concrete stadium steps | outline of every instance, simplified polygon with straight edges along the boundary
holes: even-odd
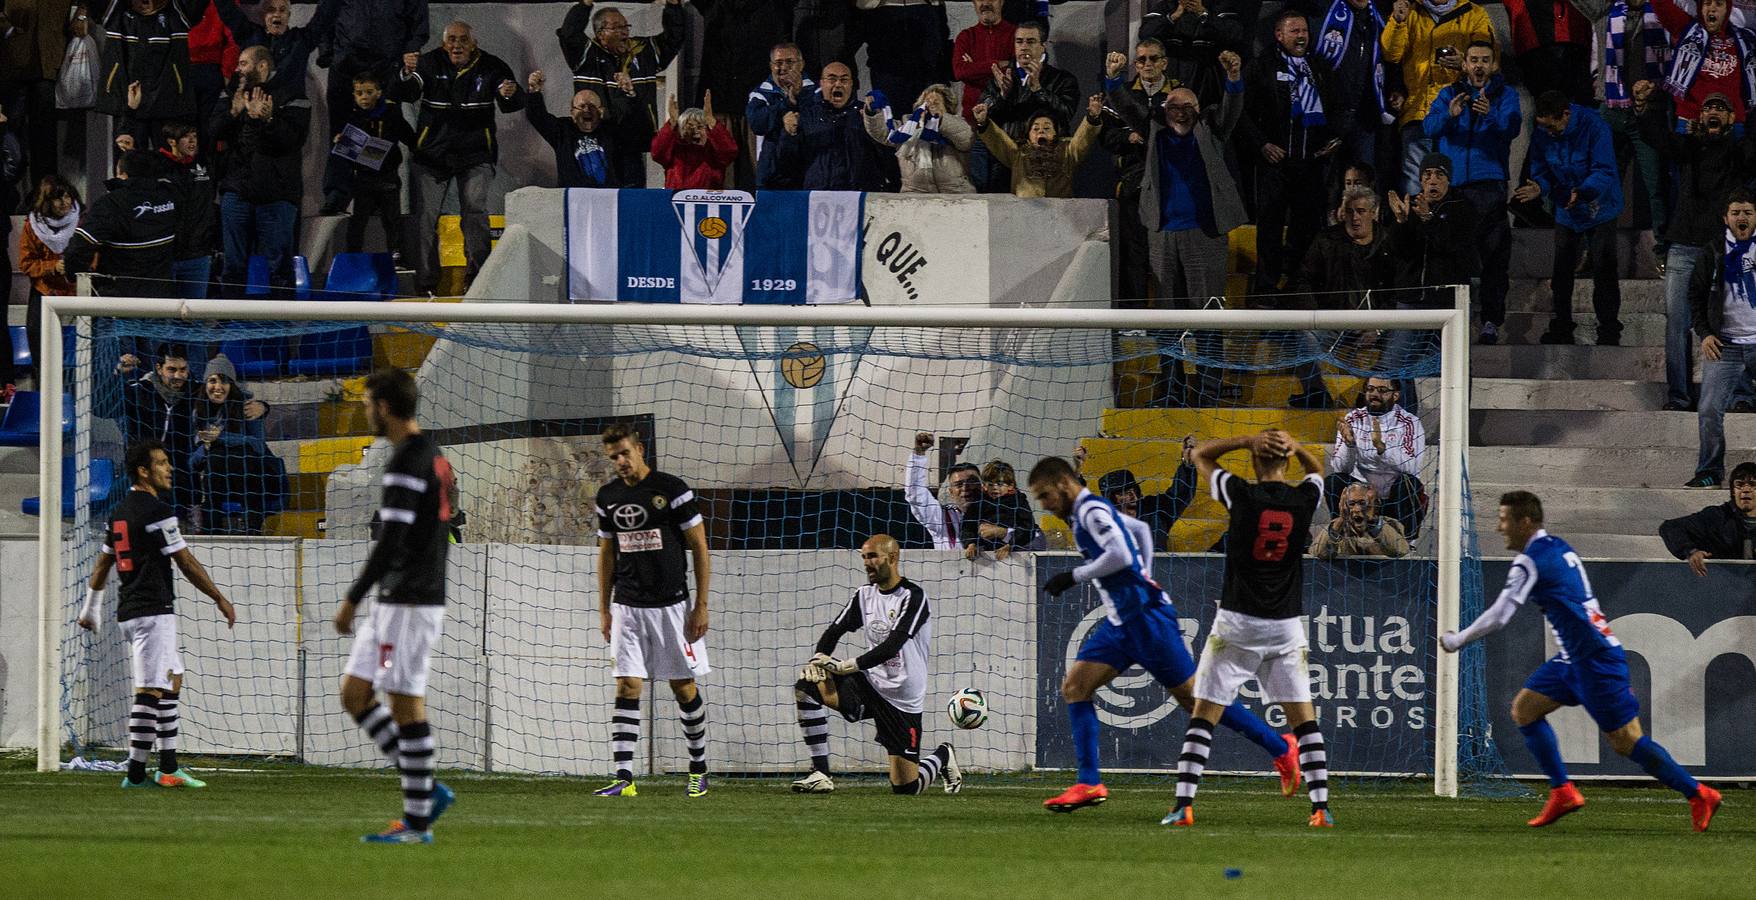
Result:
[[[1552,273],[1553,255],[1553,234],[1551,228],[1523,228],[1515,227],[1511,230],[1513,238],[1510,270],[1513,278],[1533,279],[1549,277]],[[1619,271],[1626,278],[1656,278],[1656,272],[1652,264],[1651,248],[1653,241],[1651,232],[1619,229],[1617,236],[1617,259]]]
[[[1525,346],[1500,344],[1491,346],[1471,346],[1471,373],[1473,378],[1508,378],[1569,380],[1592,379],[1631,379],[1662,382],[1664,378],[1663,347],[1599,347],[1584,345],[1562,346]]]
[[[1607,379],[1568,381],[1514,378],[1473,378],[1469,402],[1472,409],[1528,410],[1533,409],[1626,411],[1648,411],[1661,409],[1665,399],[1665,385],[1661,382]]]
[[[1507,313],[1522,312],[1539,313],[1547,317],[1553,310],[1552,293],[1547,272],[1539,278],[1514,278],[1510,280],[1507,301]],[[1663,283],[1659,278],[1625,278],[1620,280],[1621,304],[1620,312],[1625,317],[1630,314],[1647,313],[1663,314],[1665,310]],[[1575,281],[1573,300],[1573,309],[1576,315],[1593,312],[1592,298],[1593,286],[1589,278],[1582,278]]]
[[[1478,539],[1487,544],[1497,518],[1498,498],[1507,491],[1532,490],[1544,501],[1545,527],[1571,542],[1573,533],[1594,533],[1656,536],[1658,527],[1663,520],[1686,515],[1725,501],[1727,493],[1722,489],[1650,488],[1622,488],[1545,484],[1532,485],[1527,482],[1512,484],[1472,482],[1472,507],[1481,527]]]
[[[1469,474],[1472,490],[1478,490],[1477,484],[1508,484],[1531,490],[1547,485],[1614,484],[1629,488],[1641,487],[1674,488],[1693,476],[1695,458],[1693,450],[1681,451],[1673,448],[1474,446],[1469,453]]]
[[[1698,445],[1697,417],[1694,413],[1653,411],[1642,412],[1544,409],[1540,410],[1472,410],[1471,415],[1471,446],[1486,446],[1670,448],[1692,461]],[[1728,448],[1756,447],[1756,414],[1728,414],[1725,418],[1725,436]]]
[[[1583,559],[1611,559],[1619,561],[1650,560],[1674,561],[1659,537],[1652,535],[1583,532],[1570,530],[1563,537]],[[1481,530],[1478,538],[1483,555],[1489,557],[1510,558],[1511,554],[1493,531],[1490,524]],[[1491,597],[1498,587],[1490,584],[1486,589]]]
[[[1663,347],[1665,337],[1666,317],[1661,313],[1631,312],[1624,310],[1619,315],[1623,330],[1620,336],[1620,345],[1628,347]],[[1549,327],[1553,316],[1547,311],[1537,312],[1509,312],[1500,332],[1500,341],[1515,345],[1538,345],[1541,336]],[[1595,344],[1598,333],[1598,319],[1593,313],[1575,313],[1575,340],[1580,344]]]

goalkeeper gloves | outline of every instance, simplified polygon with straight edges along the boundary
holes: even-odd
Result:
[[[800,672],[800,680],[812,684],[819,684],[826,680],[827,674],[822,667],[813,663],[805,665]]]
[[[1044,585],[1044,590],[1053,596],[1058,596],[1074,586],[1076,582],[1071,570],[1058,573],[1050,578]]]
[[[837,660],[832,658],[825,663],[820,664],[821,668],[829,674],[840,676],[850,675],[860,670],[856,661],[852,659]]]

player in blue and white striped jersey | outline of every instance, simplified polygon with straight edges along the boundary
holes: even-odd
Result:
[[[1565,541],[1545,532],[1540,499],[1526,491],[1513,491],[1500,497],[1497,531],[1505,537],[1507,548],[1518,552],[1499,598],[1466,629],[1441,635],[1442,648],[1451,653],[1504,627],[1527,600],[1534,600],[1547,620],[1560,651],[1536,670],[1513,700],[1512,715],[1528,748],[1551,782],[1551,793],[1541,813],[1527,823],[1533,827],[1544,827],[1581,808],[1585,800],[1567,775],[1555,735],[1545,716],[1563,706],[1583,706],[1602,730],[1616,752],[1640,764],[1645,771],[1689,800],[1694,830],[1705,831],[1722,799],[1716,789],[1698,783],[1657,743],[1642,733],[1638,700],[1632,692],[1625,653],[1601,611],[1580,558]]]
[[[1048,511],[1072,523],[1074,539],[1086,562],[1072,570],[1055,574],[1043,588],[1055,596],[1078,584],[1095,585],[1107,615],[1085,640],[1061,687],[1067,704],[1078,764],[1078,783],[1045,803],[1047,809],[1061,813],[1104,802],[1109,796],[1098,767],[1098,718],[1092,699],[1097,690],[1134,664],[1150,672],[1187,709],[1194,703],[1193,678],[1196,668],[1182,637],[1175,607],[1151,576],[1152,541],[1149,526],[1121,514],[1112,504],[1086,489],[1067,460],[1052,457],[1039,462],[1029,474],[1029,487],[1036,502]],[[1234,704],[1225,710],[1221,723],[1250,737],[1269,754],[1281,778],[1283,793],[1291,794],[1300,780],[1295,746],[1288,736],[1279,735],[1254,714]]]

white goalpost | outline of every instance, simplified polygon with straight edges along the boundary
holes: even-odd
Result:
[[[1427,521],[1435,522],[1436,594],[1432,635],[1459,627],[1466,545],[1466,459],[1468,451],[1469,295],[1467,286],[1457,286],[1452,309],[1421,310],[1278,311],[1218,309],[1175,311],[1062,308],[658,305],[629,303],[600,305],[493,303],[162,300],[81,296],[42,299],[41,422],[38,541],[39,645],[37,758],[39,772],[58,771],[63,756],[62,653],[71,567],[64,557],[67,522],[62,519],[64,456],[89,460],[93,407],[89,377],[70,385],[65,374],[70,363],[81,373],[103,368],[88,339],[73,342],[78,359],[65,360],[62,326],[75,323],[88,336],[93,318],[178,320],[184,322],[333,322],[532,326],[631,326],[798,329],[944,329],[960,331],[1275,331],[1435,330],[1439,332],[1437,483]],[[1438,651],[1436,639],[1431,661],[1433,713],[1433,789],[1439,797],[1459,795],[1459,657]],[[90,515],[82,481],[77,481],[74,527],[86,527]],[[76,428],[68,439],[60,400],[71,389]]]

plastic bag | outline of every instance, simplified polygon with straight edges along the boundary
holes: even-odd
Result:
[[[56,107],[65,110],[89,109],[96,105],[98,85],[101,72],[98,46],[94,38],[88,35],[74,38],[69,42],[55,89]]]

